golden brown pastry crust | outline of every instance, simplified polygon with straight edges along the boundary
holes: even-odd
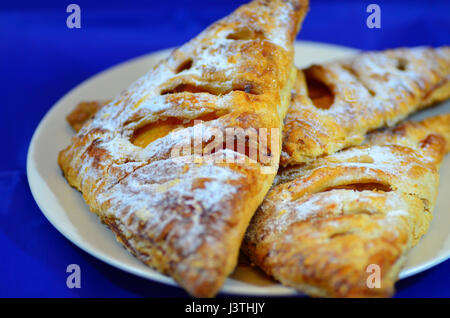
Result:
[[[72,144],[59,154],[59,164],[70,184],[81,191],[88,205],[115,233],[118,240],[143,262],[172,277],[193,296],[214,296],[236,264],[240,244],[249,220],[272,184],[278,166],[280,150],[271,147],[270,162],[218,163],[213,160],[224,155],[245,159],[245,154],[233,148],[220,149],[202,156],[181,156],[174,160],[171,156],[174,150],[192,143],[192,136],[196,129],[202,132],[201,148],[212,139],[217,131],[223,132],[228,128],[281,128],[289,103],[291,90],[295,77],[293,65],[293,41],[307,10],[308,0],[272,1],[258,0],[243,6],[227,17],[213,24],[198,36],[175,51],[152,70],[106,106],[100,109],[93,119],[87,122],[73,139]],[[263,173],[263,167],[273,167],[272,171]]]
[[[298,164],[310,161],[317,157],[330,154],[349,146],[361,144],[367,132],[383,126],[390,126],[396,123],[414,111],[450,97],[450,47],[433,48],[420,47],[411,49],[403,48],[377,52],[366,52],[350,58],[313,66],[299,71],[290,108],[285,119],[285,130],[283,134],[283,150],[280,165]]]
[[[444,155],[450,148],[450,114],[430,118],[418,123],[408,122],[394,129],[371,133],[366,144],[352,147],[303,165],[287,167],[279,172],[275,184],[254,216],[245,237],[243,249],[253,262],[282,283],[314,296],[339,297],[375,297],[392,295],[395,283],[407,252],[426,232],[430,223],[437,193],[439,175],[438,169]],[[366,284],[369,274],[367,270],[370,264],[377,264],[381,271],[381,288],[369,288]]]
[[[87,121],[94,117],[94,116],[101,108],[110,102],[92,101],[87,101],[85,102],[80,102],[77,106],[66,118],[67,121],[74,130],[78,132]]]

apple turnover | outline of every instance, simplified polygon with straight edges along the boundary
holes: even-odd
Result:
[[[366,52],[350,58],[312,66],[299,71],[290,108],[285,120],[285,130],[283,134],[283,149],[281,157],[281,165],[304,163],[318,157],[331,154],[346,147],[361,144],[367,132],[383,126],[392,126],[414,111],[450,97],[450,47],[431,48],[425,47],[402,48],[376,52]]]
[[[112,230],[123,245],[143,262],[170,276],[192,295],[204,297],[214,296],[236,265],[240,245],[250,219],[272,184],[279,163],[281,134],[277,136],[277,142],[268,149],[269,161],[246,160],[249,148],[260,147],[260,140],[241,149],[227,143],[206,151],[205,145],[230,127],[239,130],[254,129],[281,130],[296,74],[293,64],[293,43],[308,8],[308,0],[256,0],[239,8],[227,17],[213,24],[194,39],[174,51],[120,95],[99,110],[100,104],[86,106],[82,118],[68,118],[74,123],[82,123],[91,117],[81,128],[66,149],[60,152],[59,164],[68,182],[81,192],[88,205]],[[173,159],[174,150],[188,148],[198,142],[201,154],[181,152]],[[225,155],[237,159],[232,162],[215,160]],[[194,140],[195,130],[200,132],[200,140]]]
[[[325,156],[308,163],[281,169],[272,188],[253,218],[244,239],[243,250],[256,265],[285,285],[293,287],[309,295],[331,297],[381,297],[393,295],[394,286],[408,250],[427,232],[436,200],[439,178],[438,170],[445,153],[450,150],[450,114],[428,118],[421,122],[407,122],[393,129],[371,133],[363,145],[351,147],[331,155]],[[380,275],[379,286],[371,285],[369,274],[376,266]]]

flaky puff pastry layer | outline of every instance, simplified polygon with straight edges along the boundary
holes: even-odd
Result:
[[[392,126],[412,112],[450,97],[450,47],[432,48],[419,47],[415,48],[402,48],[376,52],[365,52],[350,58],[312,66],[299,71],[290,108],[285,120],[285,129],[283,139],[283,150],[281,160],[283,166],[308,162],[318,157],[331,154],[346,147],[361,144],[367,132],[383,126]]]
[[[338,297],[381,297],[393,295],[394,284],[409,249],[426,233],[430,223],[437,194],[439,176],[438,169],[445,153],[450,150],[450,114],[430,118],[418,123],[408,122],[394,129],[371,133],[364,145],[352,147],[303,165],[289,167],[280,171],[273,187],[252,219],[244,240],[243,249],[253,262],[271,276],[286,285],[313,296]],[[370,265],[377,265],[381,276],[379,288],[370,288],[369,276],[375,267]]]
[[[213,24],[198,36],[175,51],[120,95],[98,111],[99,105],[87,105],[84,113],[89,117],[98,110],[94,117],[83,125],[68,147],[59,154],[59,164],[70,184],[81,192],[89,207],[114,231],[118,240],[143,262],[172,277],[192,295],[204,297],[214,296],[236,264],[240,245],[250,219],[272,184],[278,166],[281,147],[269,148],[269,162],[247,160],[247,152],[233,147],[219,147],[205,152],[204,147],[226,133],[227,128],[281,130],[295,76],[293,65],[293,42],[308,8],[307,0],[268,1],[258,0],[242,6],[229,16]],[[177,151],[189,149],[193,143],[201,146],[201,155]],[[218,162],[225,156],[231,156],[235,162]],[[68,118],[74,122],[83,122],[87,118]],[[260,147],[258,142],[247,147]],[[196,130],[200,139],[194,140]]]

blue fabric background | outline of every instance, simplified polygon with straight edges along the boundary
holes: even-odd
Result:
[[[2,137],[0,163],[0,297],[103,297],[186,296],[181,289],[147,281],[125,273],[101,262],[77,248],[54,229],[39,210],[30,192],[25,171],[27,150],[33,131],[49,108],[66,92],[85,79],[115,64],[149,52],[183,44],[215,20],[227,14],[244,1],[221,0],[217,1],[146,1],[140,0],[116,1],[17,1],[1,0],[0,5],[0,102],[1,106],[0,133]],[[312,0],[311,9],[298,39],[339,44],[364,49],[380,49],[403,46],[450,44],[450,1],[329,1]],[[397,297],[450,297],[450,260],[423,273],[397,283]],[[66,285],[66,266],[72,263],[80,264],[82,272],[82,289],[68,289]],[[81,6],[82,29],[67,29],[66,24],[66,5],[75,2]],[[367,4],[374,2],[381,6],[381,29],[368,29],[365,24]]]

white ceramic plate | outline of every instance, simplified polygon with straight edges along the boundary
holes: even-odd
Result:
[[[176,285],[173,280],[146,266],[125,250],[115,239],[111,231],[99,221],[98,217],[90,212],[80,193],[70,187],[62,175],[57,163],[57,153],[69,144],[73,133],[65,120],[66,115],[81,101],[107,99],[119,93],[148,70],[161,58],[167,55],[170,50],[164,50],[131,60],[113,67],[87,80],[73,89],[57,102],[41,121],[34,134],[29,148],[27,162],[27,174],[31,190],[36,201],[45,216],[64,236],[86,252],[111,265],[138,276],[162,283]],[[445,260],[450,257],[450,214],[448,210],[450,205],[450,157],[447,156],[441,168],[441,184],[433,221],[429,232],[409,254],[406,265],[400,275],[401,279],[425,270]],[[221,290],[225,293],[255,295],[286,295],[295,294],[294,290],[282,286],[264,278],[257,273],[244,266],[238,269],[238,274],[231,277],[244,277],[244,280],[229,278]],[[297,42],[296,47],[296,54],[295,58],[297,66],[304,66],[357,53],[354,49],[310,42]],[[450,113],[450,101],[420,113],[414,116],[420,118],[440,113]]]

